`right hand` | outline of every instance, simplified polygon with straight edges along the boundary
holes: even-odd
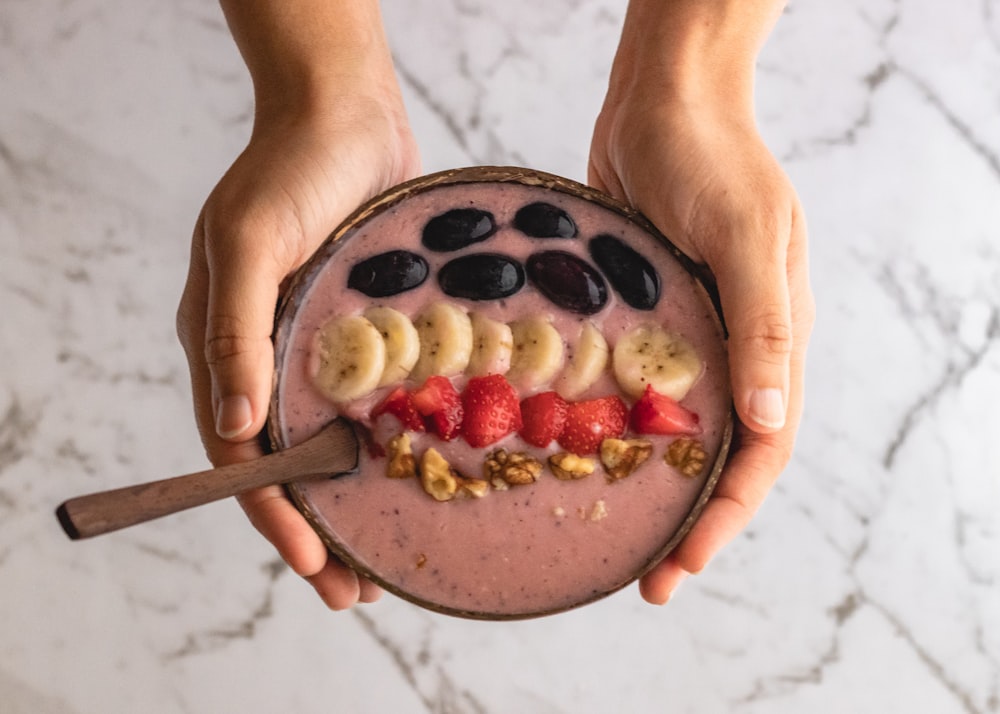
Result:
[[[346,216],[368,198],[419,173],[419,158],[398,92],[369,91],[335,97],[323,111],[298,110],[258,116],[249,145],[215,187],[201,211],[194,231],[188,278],[177,314],[177,329],[189,363],[197,422],[209,459],[217,466],[252,459],[263,454],[257,438],[266,421],[274,366],[272,326],[282,284],[307,259]],[[294,571],[308,580],[331,609],[341,609],[377,599],[381,591],[330,556],[325,545],[277,485],[250,492],[238,498],[250,520]]]

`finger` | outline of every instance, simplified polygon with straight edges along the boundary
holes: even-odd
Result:
[[[384,592],[382,588],[365,578],[360,578],[360,594],[358,600],[362,603],[373,603],[379,600],[382,596]]]
[[[361,587],[360,580],[356,573],[331,557],[319,572],[306,578],[314,588],[327,607],[336,611],[348,609],[358,603],[361,593]]]
[[[741,421],[756,432],[771,433],[783,428],[787,420],[790,360],[793,343],[792,323],[787,268],[787,250],[789,225],[777,227],[785,235],[734,236],[732,240],[716,241],[706,255],[717,280],[722,308],[729,334],[729,356],[734,402]]]
[[[671,555],[664,559],[649,572],[640,579],[639,586],[641,596],[650,604],[659,605],[666,604],[680,585],[690,574],[681,567],[675,558]]]
[[[281,486],[271,486],[245,493],[239,497],[239,501],[252,524],[275,548],[286,563],[299,575],[307,578],[315,576],[325,569],[329,558],[326,546],[301,514],[287,498]]]
[[[242,441],[252,438],[262,429],[266,417],[274,362],[271,334],[279,285],[284,275],[258,235],[255,239],[237,234],[206,236],[209,249],[206,255],[210,275],[205,332],[205,360],[211,376],[211,392],[214,426],[219,438],[229,441]],[[206,231],[213,229],[206,224]]]

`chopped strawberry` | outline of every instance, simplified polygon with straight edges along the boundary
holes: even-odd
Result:
[[[502,375],[493,374],[485,376],[471,378],[462,394],[462,404],[465,416],[462,426],[462,433],[466,441],[473,447],[480,448],[494,443],[523,427],[517,392]]]
[[[519,431],[520,436],[528,443],[540,447],[545,447],[562,433],[566,418],[567,403],[556,391],[549,391],[536,394],[521,401],[520,406],[523,423],[522,427]]]
[[[439,436],[442,440],[449,441],[459,433],[463,418],[462,398],[449,379],[443,376],[429,376],[422,386],[412,392],[412,401],[416,411],[426,419],[428,429]]]
[[[400,421],[404,429],[409,431],[420,432],[426,431],[423,419],[414,404],[411,394],[402,387],[398,387],[387,395],[385,399],[372,410],[371,416],[373,421],[382,414],[391,414]]]
[[[565,426],[558,438],[559,445],[578,456],[597,452],[603,440],[607,438],[619,438],[624,434],[628,417],[628,408],[618,396],[608,396],[600,398],[567,404]]]
[[[632,408],[630,421],[632,429],[639,434],[651,434],[695,436],[702,433],[698,415],[686,409],[673,399],[654,390],[651,385],[647,385],[646,390]]]

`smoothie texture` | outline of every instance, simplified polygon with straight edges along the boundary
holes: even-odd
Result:
[[[279,450],[303,441],[339,415],[356,422],[361,448],[358,472],[333,478],[326,474],[289,485],[289,495],[338,558],[392,592],[431,610],[479,619],[527,618],[558,612],[596,600],[631,583],[675,547],[697,517],[716,482],[727,454],[733,421],[724,332],[715,302],[691,263],[639,215],[591,189],[559,177],[517,168],[478,167],[434,174],[399,186],[361,208],[339,228],[295,277],[278,313],[275,335],[276,375],[269,424],[272,445]]]

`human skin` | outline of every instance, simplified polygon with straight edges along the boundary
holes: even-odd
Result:
[[[700,571],[712,556],[744,527],[789,459],[801,411],[803,359],[813,311],[806,269],[805,222],[792,186],[759,137],[753,122],[752,88],[755,58],[782,5],[774,1],[636,0],[630,4],[605,103],[596,125],[590,163],[590,182],[640,209],[694,259],[705,262],[715,273],[730,334],[730,357],[736,406],[742,421],[737,446],[711,503],[682,545],[639,583],[644,598],[653,603],[664,603],[685,574]],[[375,0],[222,0],[223,11],[253,79],[256,108],[251,141],[208,198],[195,226],[188,278],[177,315],[178,331],[189,362],[198,425],[208,456],[217,466],[260,456],[258,436],[266,420],[274,361],[270,334],[281,283],[302,264],[345,216],[366,199],[419,173],[418,153],[408,124]],[[330,608],[338,610],[378,598],[380,590],[337,562],[278,486],[242,495],[240,502],[251,521],[295,572],[307,579]]]
[[[188,278],[177,314],[178,332],[189,362],[197,423],[209,458],[216,466],[255,458],[262,453],[257,437],[266,421],[274,359],[270,337],[281,284],[355,207],[372,196],[419,173],[418,151],[410,132],[376,2],[311,0],[225,0],[222,4],[233,35],[251,73],[255,95],[255,119],[249,144],[209,195],[194,229]],[[248,492],[239,499],[251,522],[274,546],[291,568],[310,582],[330,609],[341,609],[376,599],[381,591],[337,562],[278,486]]]
[[[693,259],[707,264],[716,278],[729,336],[729,355],[735,406],[740,419],[732,455],[709,504],[683,543],[639,583],[643,598],[652,603],[664,603],[687,574],[700,572],[711,558],[747,525],[790,458],[802,413],[804,359],[815,311],[808,275],[805,215],[793,186],[758,134],[754,119],[753,90],[756,55],[785,4],[777,1],[634,0],[630,3],[604,106],[596,123],[590,157],[589,182],[636,207]]]

